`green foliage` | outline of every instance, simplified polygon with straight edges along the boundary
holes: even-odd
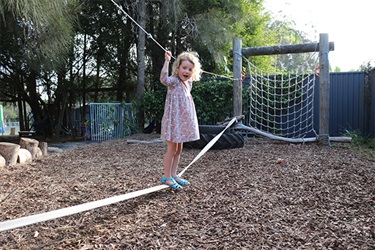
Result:
[[[194,99],[197,115],[201,124],[208,124],[217,121],[222,121],[226,118],[232,116],[233,112],[233,81],[210,80],[193,83],[192,95]],[[267,107],[275,107],[282,112],[286,112],[290,102],[298,102],[304,93],[303,92],[300,85],[289,86],[289,82],[286,80],[282,82],[280,78],[287,79],[286,76],[277,75],[273,81],[262,83],[259,90],[263,93],[259,95],[264,97],[262,108],[263,108],[272,115],[276,115],[276,110],[271,110]],[[162,90],[152,91],[146,91],[144,96],[141,102],[133,101],[133,106],[138,110],[143,109],[145,114],[145,118],[150,121],[154,119],[160,122],[164,111],[164,104],[166,92],[166,87]],[[250,89],[244,85],[243,90],[243,107],[247,107],[250,102]],[[298,76],[296,81],[300,82],[304,76]],[[249,112],[245,108],[242,113],[245,115]]]
[[[374,70],[375,70],[375,61],[372,62],[370,61],[367,62],[362,64],[359,69],[358,71],[370,72]]]
[[[140,132],[136,122],[135,119],[131,118],[131,116],[127,115],[125,116],[124,125],[124,136],[128,136],[132,134],[135,134]]]
[[[180,1],[180,10],[178,16],[176,32],[180,41],[171,44],[177,44],[177,52],[184,50],[194,50],[198,52],[203,60],[203,68],[207,71],[223,74],[230,74],[232,70],[232,59],[229,54],[232,44],[233,38],[242,38],[244,47],[263,46],[276,42],[273,38],[277,36],[270,36],[268,26],[271,17],[263,12],[263,0],[250,0],[246,1],[242,0],[223,1],[211,0],[202,1],[198,0],[191,0],[187,1]],[[271,57],[256,57],[254,63],[259,66],[260,62],[262,68],[271,65]]]
[[[18,112],[16,108],[16,106],[7,104],[8,103],[2,103],[3,107],[3,111],[4,121],[9,122],[18,122],[19,120],[18,116]]]
[[[163,114],[165,100],[166,92],[166,88],[162,88],[164,89],[160,89],[153,91],[147,91],[145,92],[141,101],[135,101],[134,100],[133,105],[136,110],[143,110],[145,115],[146,120],[150,121],[155,120],[159,122],[161,121]]]
[[[318,65],[318,53],[310,52],[312,53],[302,53],[286,54],[267,56],[271,58],[272,62],[267,70],[272,70],[279,73],[288,72],[296,73],[299,72],[312,72]],[[287,18],[282,21],[276,20],[269,20],[269,30],[268,34],[270,43],[267,43],[267,46],[276,46],[283,45],[298,44],[311,43],[310,39],[307,38],[308,34],[305,33],[296,29],[294,21],[290,20]]]
[[[4,30],[2,30],[3,36],[8,32],[8,37],[5,36],[1,39],[14,39],[13,45],[17,45],[23,60],[27,61],[29,68],[40,69],[43,63],[44,68],[52,69],[52,66],[61,65],[64,61],[66,53],[69,49],[72,41],[73,31],[73,25],[76,21],[75,11],[79,11],[75,0],[60,1],[46,0],[8,0],[6,1],[0,1],[0,25],[4,24]],[[19,59],[16,51],[11,51],[16,54],[9,54]]]
[[[346,130],[346,132],[344,135],[352,138],[351,145],[352,150],[358,153],[375,157],[375,138],[372,138],[368,136],[362,136],[360,132],[361,131],[356,130],[352,131]]]
[[[125,110],[124,115],[124,136],[130,136],[128,135],[139,133],[139,128],[135,119],[134,118],[133,114],[133,110],[135,110],[134,105],[133,103],[130,107],[124,102],[120,103]]]
[[[192,94],[195,103],[197,115],[199,120],[204,123],[209,123],[213,121],[223,121],[226,117],[230,117],[233,111],[233,86],[232,82],[226,81],[222,81],[208,80],[210,81],[205,81],[194,83],[194,86],[192,90]]]
[[[341,72],[341,69],[340,68],[336,66],[333,71],[334,72]]]
[[[196,108],[198,118],[201,122],[208,123],[214,121],[223,121],[227,116],[231,116],[233,108],[233,86],[231,82],[225,81],[220,81],[208,80],[210,81],[195,82],[193,86],[192,93]],[[164,111],[164,105],[166,93],[165,88],[164,91],[146,91],[141,102],[132,103],[137,110],[143,109],[145,114],[145,118],[150,121],[154,119],[159,122],[161,121]]]

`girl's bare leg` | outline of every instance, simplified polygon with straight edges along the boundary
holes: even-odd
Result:
[[[178,144],[175,155],[172,162],[172,177],[176,177],[177,175],[177,171],[179,162],[183,147],[183,143],[178,143]],[[191,184],[186,180],[183,179],[179,177],[178,178],[174,178],[174,180],[178,182],[181,186],[185,186]]]
[[[180,158],[181,152],[182,154],[183,143],[177,143],[176,151],[175,152],[172,163],[171,175],[172,177],[176,175],[177,173],[178,166]]]
[[[167,151],[164,158],[164,176],[167,178],[171,178],[172,176],[172,172],[174,160],[175,155],[178,147],[178,143],[167,141]],[[172,181],[168,180],[166,182],[167,185],[174,183]],[[177,163],[178,165],[178,162]]]

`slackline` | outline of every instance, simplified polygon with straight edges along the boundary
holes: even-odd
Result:
[[[143,195],[158,191],[170,187],[164,184],[149,188],[124,194],[103,199],[78,205],[73,206],[38,214],[0,222],[0,232],[21,227],[34,224],[67,216],[79,213],[123,201]],[[233,118],[224,129],[209,142],[193,160],[192,162],[179,173],[180,176],[194,163],[209,150],[222,135],[228,127],[229,128],[236,120],[236,118]]]

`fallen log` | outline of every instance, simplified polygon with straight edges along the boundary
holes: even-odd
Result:
[[[150,141],[146,141],[138,140],[128,139],[127,142],[129,144],[149,144],[158,143],[162,143],[165,141],[158,139],[157,139]]]
[[[7,166],[11,166],[16,164],[17,162],[18,154],[20,147],[21,146],[13,143],[4,142],[0,142],[0,154],[5,160],[5,165]]]

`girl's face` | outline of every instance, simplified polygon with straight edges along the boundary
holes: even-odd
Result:
[[[190,79],[192,75],[194,67],[194,66],[195,65],[187,60],[183,60],[178,68],[178,76],[182,81],[186,81]]]

